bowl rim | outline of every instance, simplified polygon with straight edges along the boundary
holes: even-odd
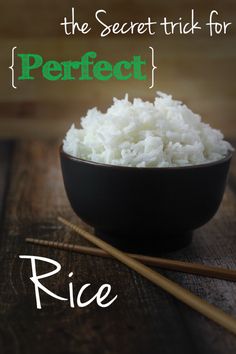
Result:
[[[172,170],[184,170],[201,168],[214,166],[225,162],[231,159],[233,154],[233,153],[234,152],[229,150],[225,156],[221,159],[210,162],[193,165],[178,166],[164,167],[138,167],[130,166],[114,165],[103,163],[95,162],[91,160],[87,160],[73,156],[67,153],[63,150],[63,142],[59,147],[59,153],[69,159],[75,161],[88,165],[90,165],[105,168],[109,168],[123,170],[142,170],[140,171],[147,170],[163,171]]]

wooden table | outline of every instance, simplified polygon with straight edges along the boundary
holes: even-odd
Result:
[[[70,354],[74,353],[87,354],[118,354],[195,353],[234,354],[236,350],[236,338],[226,331],[176,300],[126,267],[111,259],[105,259],[26,244],[24,238],[29,235],[45,239],[84,244],[83,240],[57,222],[57,216],[61,215],[75,223],[81,223],[72,211],[65,195],[58,158],[57,142],[29,142],[0,143],[0,211],[1,215],[0,282],[0,354],[20,353],[25,354],[51,353]],[[228,187],[221,206],[217,214],[211,222],[196,231],[193,243],[185,249],[164,256],[172,258],[231,268],[236,268],[236,180],[235,175],[236,161],[232,163]],[[56,293],[62,296],[68,294],[69,272],[73,271],[73,282],[76,293],[84,283],[91,283],[86,296],[91,296],[103,283],[110,283],[114,294],[118,294],[118,298],[109,308],[99,308],[95,303],[85,308],[70,308],[67,302],[58,301],[41,292],[42,310],[36,310],[34,287],[29,278],[31,274],[30,261],[19,259],[19,255],[33,255],[48,257],[57,261],[62,265],[61,272],[45,280],[43,284]],[[175,272],[161,271],[162,273],[211,303],[236,316],[236,283]],[[38,271],[43,273],[49,271],[48,265],[41,262],[38,267]]]

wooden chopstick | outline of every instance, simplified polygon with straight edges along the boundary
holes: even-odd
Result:
[[[127,253],[129,256],[146,264],[146,265],[157,266],[161,268],[170,270],[175,271],[179,271],[203,276],[232,281],[236,281],[236,270],[232,270],[216,267],[208,266],[200,264],[168,259],[137,254],[133,254]],[[55,248],[65,250],[69,250],[80,253],[90,255],[103,257],[107,257],[111,258],[112,256],[106,252],[101,249],[92,247],[82,246],[74,244],[44,240],[32,238],[26,238],[25,241],[34,244]]]
[[[73,224],[61,217],[57,217],[59,221],[72,229],[85,239],[99,247],[135,271],[172,295],[179,300],[186,304],[192,308],[230,331],[236,335],[236,319],[226,313],[220,309],[208,303],[204,300],[179,285],[173,281],[165,277],[119,250],[88,232],[77,226]]]

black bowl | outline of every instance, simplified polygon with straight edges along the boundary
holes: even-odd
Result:
[[[144,168],[116,166],[97,163],[73,157],[65,153],[61,146],[60,151],[61,164],[66,192],[72,207],[76,214],[84,221],[95,228],[95,233],[103,239],[126,251],[156,254],[163,251],[168,251],[186,246],[191,240],[192,231],[208,222],[216,212],[222,199],[225,188],[228,171],[232,154],[230,153],[223,159],[210,163],[190,166],[163,168]]]

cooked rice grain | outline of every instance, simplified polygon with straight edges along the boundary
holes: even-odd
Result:
[[[115,165],[139,167],[167,167],[193,165],[211,162],[222,158],[233,148],[228,142],[223,140],[223,135],[219,130],[213,129],[207,124],[203,123],[200,116],[194,113],[185,105],[179,101],[173,100],[172,96],[158,92],[154,102],[146,102],[141,99],[134,99],[132,104],[128,99],[128,95],[123,99],[119,100],[115,98],[113,105],[103,114],[95,108],[89,110],[86,116],[82,118],[81,123],[82,129],[76,129],[74,125],[69,129],[63,142],[63,150],[72,156],[100,163]]]

